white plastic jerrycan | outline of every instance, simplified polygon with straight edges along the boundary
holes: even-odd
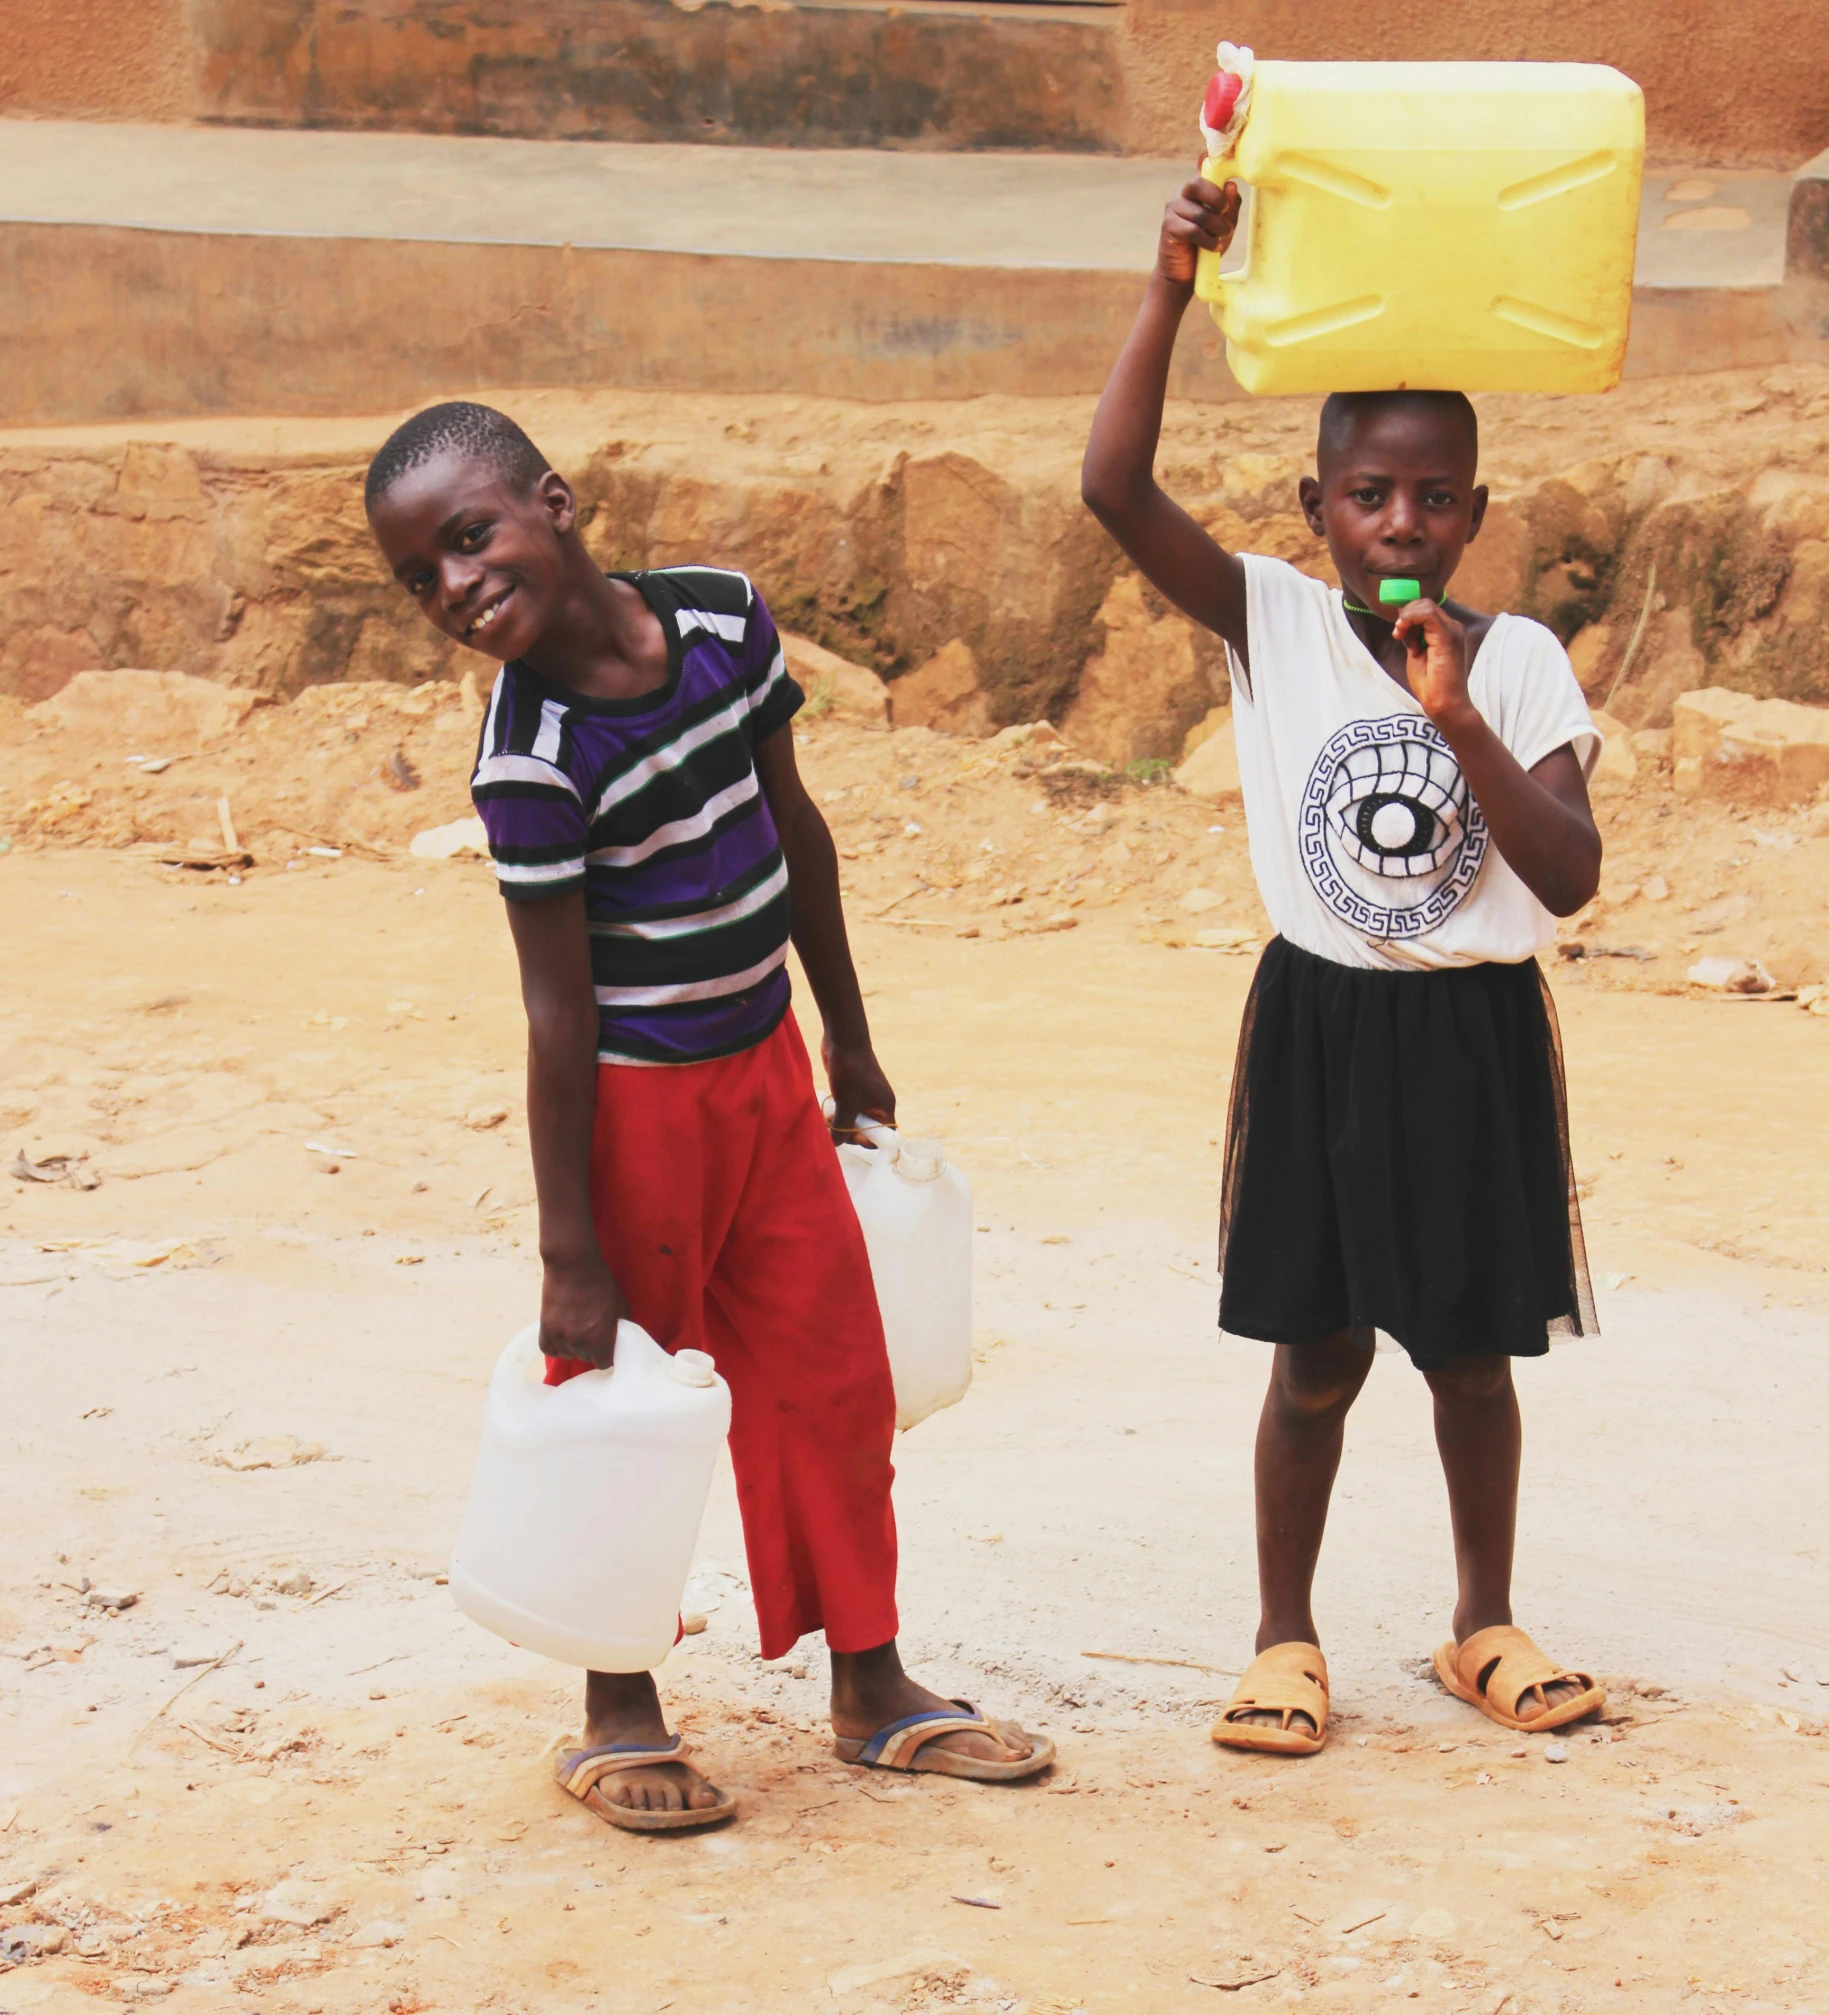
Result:
[[[864,1235],[882,1317],[895,1390],[898,1429],[906,1429],[964,1397],[972,1376],[971,1292],[972,1210],[969,1184],[961,1171],[949,1164],[939,1141],[903,1139],[894,1129],[859,1120],[860,1140],[840,1143],[838,1153]]]
[[[717,1458],[730,1426],[731,1396],[708,1354],[687,1349],[669,1357],[638,1325],[625,1320],[618,1329],[614,1365],[547,1387],[537,1323],[521,1331],[503,1351],[491,1380],[470,1497],[450,1568],[450,1593],[462,1612],[510,1642],[564,1663],[606,1672],[644,1671],[659,1666],[675,1642],[678,1613]]]

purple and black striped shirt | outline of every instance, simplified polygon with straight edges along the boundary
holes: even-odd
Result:
[[[712,567],[678,567],[620,575],[641,592],[667,634],[669,672],[662,688],[629,701],[598,700],[554,684],[517,662],[501,668],[482,732],[471,793],[488,835],[502,895],[513,900],[537,899],[583,886],[604,1061],[670,1065],[726,1056],[754,1045],[773,1031],[788,1007],[789,882],[779,839],[753,764],[753,748],[790,721],[805,697],[787,671],[770,614],[745,575]]]

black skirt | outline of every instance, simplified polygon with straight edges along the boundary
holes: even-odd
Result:
[[[1348,1326],[1376,1327],[1396,1339],[1424,1370],[1468,1354],[1543,1355],[1551,1332],[1584,1334],[1596,1327],[1569,1148],[1563,1066],[1553,1003],[1535,961],[1402,973],[1339,966],[1275,938],[1265,950],[1246,1005],[1231,1095],[1220,1234],[1221,1328],[1238,1335],[1280,1343],[1316,1342]]]

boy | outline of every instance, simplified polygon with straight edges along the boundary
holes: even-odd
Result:
[[[1147,296],[1096,415],[1083,472],[1083,498],[1151,582],[1229,646],[1240,769],[1254,869],[1277,932],[1253,981],[1233,1083],[1221,1220],[1222,1328],[1277,1345],[1255,1453],[1261,1619],[1254,1660],[1212,1734],[1226,1746],[1303,1755],[1323,1746],[1330,1702],[1310,1594],[1347,1412],[1369,1372],[1376,1329],[1393,1334],[1428,1380],[1450,1500],[1459,1584],[1453,1639],[1434,1656],[1443,1685],[1510,1729],[1550,1729],[1598,1709],[1604,1698],[1591,1679],[1549,1660],[1513,1622],[1509,1603],[1521,1435],[1509,1359],[1545,1353],[1548,1329],[1592,1330],[1553,1012],[1534,957],[1597,888],[1601,850],[1584,785],[1599,743],[1564,651],[1540,625],[1447,602],[1443,590],[1483,517],[1474,410],[1460,393],[1367,393],[1329,398],[1322,412],[1316,474],[1299,485],[1309,527],[1327,543],[1343,594],[1272,560],[1228,554],[1157,486],[1152,471],[1171,353],[1202,249],[1223,250],[1238,219],[1237,187],[1193,181],[1168,205]],[[1379,590],[1402,579],[1395,608]]]
[[[695,567],[605,575],[585,552],[573,492],[513,420],[480,404],[450,403],[421,412],[391,435],[367,472],[368,521],[395,577],[443,635],[501,660],[472,780],[514,937],[529,1025],[528,1106],[543,1268],[541,1327],[550,1384],[613,1361],[619,1321],[634,1319],[667,1348],[709,1348],[733,1394],[730,1441],[764,1657],[779,1658],[807,1631],[826,1631],[837,1753],[856,1764],[1011,1782],[1047,1767],[1053,1745],[925,1690],[902,1670],[896,1644],[892,1383],[867,1258],[790,1008],[785,959],[791,937],[820,1007],[836,1131],[894,1115],[894,1096],[874,1053],[845,933],[833,841],[797,775],[790,721],[804,697],[786,671],[769,613],[741,573]],[[669,1735],[652,1675],[589,1673],[583,1746],[559,1757],[559,1781],[601,1817],[629,1830],[662,1831],[719,1822],[735,1809]],[[590,1544],[590,1534],[554,1534],[555,1545]]]

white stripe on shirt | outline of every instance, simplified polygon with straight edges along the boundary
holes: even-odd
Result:
[[[738,728],[748,708],[745,696],[740,693],[729,704],[644,757],[614,779],[602,792],[592,814],[593,825],[615,806],[638,792],[656,777],[680,765],[690,754]]]
[[[555,763],[560,752],[565,710],[560,703],[547,698],[541,704],[541,723],[530,753],[537,759]]]
[[[535,756],[505,754],[482,758],[472,780],[472,789],[502,783],[531,783],[561,788],[575,799],[579,796],[577,785],[564,770]]]
[[[707,835],[723,814],[759,796],[759,784],[753,770],[726,789],[705,800],[700,810],[688,817],[656,828],[634,847],[610,847],[590,852],[586,857],[588,865],[624,868],[635,866],[668,847]]]
[[[536,886],[555,881],[580,878],[586,869],[582,856],[554,862],[540,863],[508,863],[497,861],[495,865],[498,882],[527,886]]]
[[[727,615],[700,609],[681,609],[676,614],[676,621],[683,638],[690,628],[701,629],[726,641],[741,643],[745,639],[749,618],[747,614]]]
[[[594,989],[599,1007],[622,1008],[657,1007],[718,998],[746,990],[785,964],[788,948],[785,942],[764,959],[745,971],[716,978],[662,986],[622,988],[601,985]]]
[[[764,882],[731,902],[687,915],[649,921],[609,922],[593,920],[589,927],[591,934],[655,942],[664,941],[720,927],[756,913],[778,897],[789,884],[784,860]]]

